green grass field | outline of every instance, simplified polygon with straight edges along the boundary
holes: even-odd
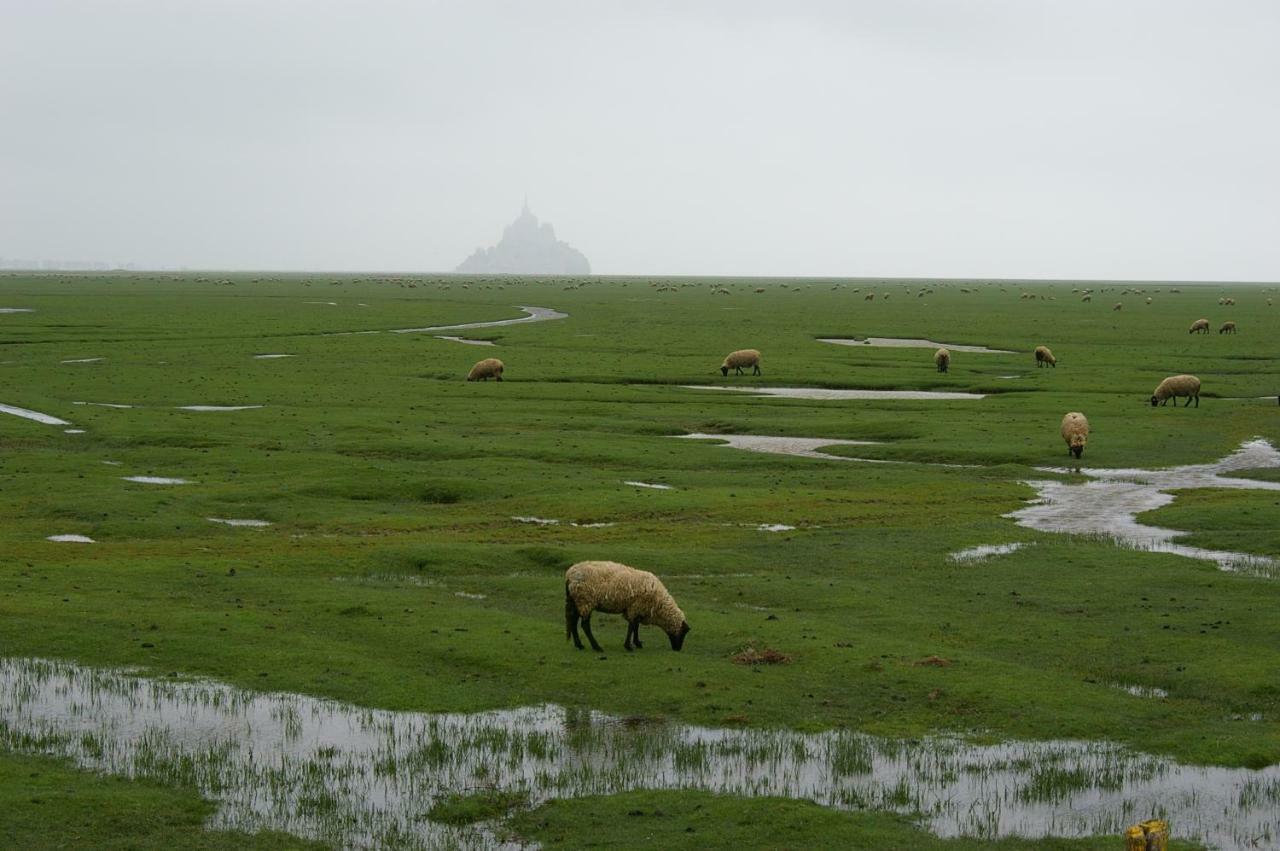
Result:
[[[810,730],[844,727],[897,737],[949,731],[981,739],[1108,739],[1191,763],[1259,767],[1280,763],[1280,580],[1229,574],[1206,562],[1025,529],[1002,517],[1036,495],[1022,481],[1069,460],[1057,426],[1066,410],[1085,411],[1093,427],[1083,463],[1097,467],[1149,467],[1214,462],[1257,435],[1280,445],[1280,308],[1267,305],[1275,289],[1225,285],[717,280],[649,279],[522,280],[330,275],[82,276],[0,275],[0,306],[35,311],[0,315],[0,402],[60,417],[85,434],[0,414],[0,656],[37,656],[214,678],[251,689],[301,692],[385,709],[464,712],[547,702],[717,726],[729,723]],[[517,815],[515,828],[557,847],[600,842],[600,823],[631,824],[634,844],[697,845],[813,845],[790,822],[829,818],[842,847],[971,847],[930,838],[895,816],[818,812],[803,817],[800,803],[646,793],[643,800],[577,799]],[[0,791],[19,808],[6,844],[167,846],[203,810],[195,793],[91,776],[46,759],[0,754]],[[578,559],[615,559],[659,574],[694,627],[680,655],[651,627],[644,651],[624,653],[621,618],[594,619],[606,660],[564,641],[562,571]],[[1191,531],[1186,543],[1280,557],[1280,493],[1206,490],[1186,492],[1143,522]],[[908,463],[848,463],[750,453],[672,437],[700,431],[882,441],[827,452]],[[683,389],[680,384],[950,390],[991,394],[975,401],[802,401]],[[569,319],[447,333],[496,341],[494,349],[412,334],[341,334],[518,317],[520,304],[557,308]],[[931,349],[834,346],[817,337],[913,336],[1014,350],[1013,354],[954,353],[949,374],[935,372]],[[1147,400],[1160,378],[1185,371],[1204,380],[1200,408],[1152,408]],[[763,351],[763,376],[720,377],[721,357],[745,346]],[[1035,545],[976,564],[952,564],[949,551],[1016,540]],[[752,668],[731,661],[747,645],[789,653],[791,664]],[[465,383],[469,365],[491,355],[506,362],[506,382]],[[179,795],[181,817],[96,818],[90,805],[173,811]],[[54,778],[63,794],[24,804],[27,769]],[[1188,335],[1198,317],[1239,322],[1238,335]],[[1037,370],[1030,351],[1040,343],[1053,348],[1058,368]],[[122,476],[182,477],[190,484],[163,486],[124,482]],[[220,526],[208,517],[266,519],[267,529]],[[1116,684],[1164,688],[1167,699],[1138,699]],[[746,835],[718,827],[759,806]],[[671,818],[627,818],[614,812],[658,807]],[[190,412],[183,405],[266,406],[242,411]],[[48,543],[55,534],[90,535],[97,544]],[[515,516],[560,519],[559,526],[515,522]],[[668,483],[673,490],[638,489],[624,481]],[[798,527],[778,534],[756,530],[774,522]],[[294,841],[262,835],[263,848]],[[1094,287],[1090,304],[1072,290]]]

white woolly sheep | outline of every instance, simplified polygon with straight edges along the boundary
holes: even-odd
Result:
[[[864,301],[873,301],[875,297],[875,293],[867,293],[864,297]]]
[[[1200,380],[1193,375],[1184,374],[1165,378],[1157,387],[1151,397],[1151,406],[1165,405],[1170,398],[1174,398],[1174,407],[1177,407],[1176,398],[1181,397],[1187,397],[1187,401],[1184,407],[1189,407],[1193,398],[1198,409],[1201,384]]]
[[[1091,295],[1086,295],[1081,298],[1082,303],[1083,302],[1091,302]]]
[[[1228,334],[1232,334],[1236,333],[1236,323],[1233,321],[1227,321],[1223,323],[1218,332],[1220,334],[1226,333]]]
[[[1113,311],[1118,311],[1122,309],[1122,303],[1117,302],[1113,306]]]
[[[1201,318],[1192,323],[1189,330],[1190,335],[1200,332],[1209,333],[1210,325],[1208,318]]]
[[[1086,418],[1081,412],[1070,412],[1064,415],[1061,424],[1061,434],[1068,447],[1069,454],[1079,460],[1085,447],[1090,429]]]
[[[721,366],[722,375],[727,376],[729,369],[734,369],[736,374],[741,375],[743,367],[753,367],[753,375],[761,375],[760,365],[761,355],[758,350],[750,349],[745,349],[732,352],[726,356]]]
[[[498,382],[503,380],[504,365],[502,361],[496,358],[487,358],[477,362],[471,369],[467,377],[467,381],[487,380],[493,376]]]
[[[1051,351],[1048,347],[1042,345],[1036,347],[1034,354],[1038,369],[1043,367],[1046,363],[1056,369],[1056,359]]]
[[[641,624],[651,624],[659,627],[667,633],[673,650],[679,651],[690,628],[685,616],[663,584],[654,574],[612,561],[584,561],[573,565],[565,572],[565,592],[566,639],[572,638],[577,649],[584,649],[577,628],[580,621],[594,652],[602,651],[593,635],[590,620],[594,611],[623,615],[628,625],[624,648],[629,651],[643,646],[639,638],[638,629]]]
[[[939,349],[935,352],[934,361],[939,372],[944,373],[948,372],[951,355],[947,349],[944,347]]]

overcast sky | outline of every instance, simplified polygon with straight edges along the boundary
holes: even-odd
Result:
[[[406,1],[246,0],[0,0],[0,257],[87,259],[210,268],[448,271],[477,247],[495,242],[527,193],[532,210],[589,257],[595,272],[622,274],[841,275],[1280,280],[1280,3],[1179,0],[884,0],[880,2]]]

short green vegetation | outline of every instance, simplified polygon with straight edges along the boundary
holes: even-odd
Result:
[[[521,839],[533,839],[546,848],[611,848],[620,847],[680,849],[795,849],[800,848],[935,851],[1043,851],[1079,851],[1120,848],[1118,838],[1058,839],[940,839],[914,826],[906,818],[880,813],[852,813],[828,810],[810,802],[767,798],[727,798],[696,792],[636,792],[601,798],[584,798],[552,802],[512,819],[512,828]],[[1200,846],[1175,840],[1168,847],[1182,851]]]
[[[1191,762],[1253,767],[1280,762],[1279,579],[1224,573],[1213,563],[1022,528],[1004,516],[1036,495],[1024,480],[1060,477],[1032,469],[1071,464],[1057,429],[1063,412],[1084,411],[1093,427],[1082,464],[1105,468],[1212,463],[1256,436],[1280,445],[1279,317],[1259,287],[1224,286],[1091,284],[1114,291],[1083,304],[1074,284],[889,281],[530,280],[368,276],[0,275],[0,306],[35,311],[0,315],[0,402],[68,420],[59,427],[0,415],[0,653],[209,677],[257,690],[293,691],[387,709],[464,712],[548,702],[709,725],[852,728],[883,735],[1107,739]],[[803,803],[638,793],[601,800],[552,802],[515,822],[547,845],[600,842],[597,820],[675,848],[688,843],[817,846],[794,833],[797,819],[827,825],[844,847],[953,847],[885,814],[828,812]],[[190,793],[84,776],[64,781],[76,794],[23,805],[11,846],[39,846],[35,823],[82,825],[89,845],[185,844],[208,809]],[[650,626],[643,651],[624,653],[621,618],[595,617],[603,658],[564,641],[562,572],[584,558],[617,560],[658,573],[694,627],[679,655]],[[1185,544],[1280,557],[1275,491],[1194,491],[1141,520],[1193,533]],[[683,389],[694,385],[954,390],[990,394],[970,401],[802,401]],[[698,432],[874,440],[824,451],[891,464],[760,455],[675,436]],[[352,333],[516,317],[522,304],[564,310],[569,319],[441,333],[493,340],[497,347],[471,346],[421,333]],[[953,353],[949,373],[935,371],[932,349],[833,346],[818,337],[906,336],[1014,350],[1012,354]],[[1161,378],[1185,371],[1203,379],[1200,408],[1151,408],[1147,398]],[[763,351],[763,376],[720,376],[721,358],[745,346]],[[948,554],[974,545],[1028,542],[1014,553],[957,565]],[[495,355],[507,364],[504,383],[462,381],[471,363]],[[0,759],[0,794],[16,802],[27,757]],[[1237,319],[1238,335],[1188,335],[1191,321]],[[734,664],[746,646],[788,656],[788,664]],[[1031,351],[1041,342],[1054,349],[1058,367],[1037,369]],[[88,797],[140,815],[108,822]],[[463,818],[485,809],[467,798],[443,804]],[[186,405],[266,406],[242,411],[181,411]],[[187,484],[128,483],[126,476],[181,477]],[[92,537],[93,545],[46,541],[63,533]],[[269,521],[268,527],[231,526],[208,518]],[[1126,686],[1162,689],[1168,697],[1136,697]],[[212,845],[244,840],[194,833]]]

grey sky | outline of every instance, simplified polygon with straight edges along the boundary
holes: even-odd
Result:
[[[450,270],[479,245],[493,244],[528,192],[531,209],[589,257],[597,273],[1280,279],[1280,5],[1274,2],[885,0],[881,2],[429,2],[0,0],[0,256],[114,260],[188,267]]]

